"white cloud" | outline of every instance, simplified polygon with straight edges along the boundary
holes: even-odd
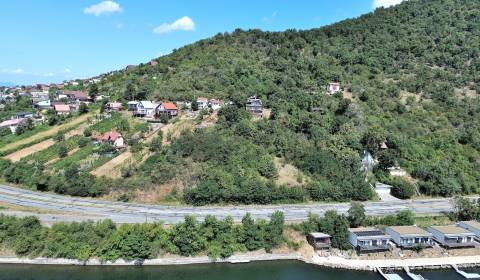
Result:
[[[165,23],[155,28],[154,28],[153,32],[158,34],[162,34],[171,32],[177,30],[191,31],[195,30],[195,24],[192,19],[187,16],[178,19],[172,23]]]
[[[18,69],[2,69],[1,71],[2,73],[13,74],[24,74],[24,70],[20,68],[16,68]]]
[[[103,14],[108,15],[113,13],[122,12],[123,10],[121,6],[117,3],[113,1],[107,0],[108,1],[103,1],[97,4],[92,5],[84,9],[84,13],[87,14],[92,14],[96,16],[105,15]]]
[[[273,22],[278,14],[278,10],[276,10],[271,14],[272,15],[268,17],[264,17],[263,20],[264,22],[268,22],[269,23]]]
[[[69,68],[66,68],[64,71],[65,74],[68,74],[72,72]]]
[[[385,7],[385,8],[400,4],[402,2],[406,0],[374,0],[373,3],[373,8]]]

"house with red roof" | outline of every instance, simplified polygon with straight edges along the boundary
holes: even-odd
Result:
[[[61,103],[56,103],[58,104],[54,104],[54,110],[57,115],[65,115],[70,114],[72,110],[71,109],[70,105]]]
[[[70,101],[78,103],[84,102],[88,102],[90,99],[87,93],[82,91],[78,91],[64,90],[65,91],[60,91],[57,96],[60,99],[65,97],[69,99]]]
[[[97,141],[107,143],[111,143],[115,148],[119,149],[124,148],[127,146],[124,141],[123,136],[119,133],[115,131],[110,131],[103,134],[97,135],[93,135],[92,138],[93,139]]]
[[[174,103],[170,102],[162,102],[156,107],[155,111],[157,116],[158,116],[161,114],[167,114],[169,118],[170,118],[174,117],[178,115],[178,109],[176,105]]]

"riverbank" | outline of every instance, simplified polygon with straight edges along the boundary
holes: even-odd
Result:
[[[114,262],[102,262],[98,259],[91,259],[87,261],[82,261],[70,259],[52,258],[35,258],[31,259],[14,257],[0,257],[0,264],[22,264],[45,265],[70,265],[93,266],[133,266],[137,265],[154,266],[186,265],[195,264],[226,263],[246,263],[258,261],[300,260],[302,260],[300,253],[275,253],[271,254],[267,253],[254,254],[246,253],[244,254],[236,254],[228,258],[213,260],[207,256],[187,257],[170,257],[151,259],[140,261],[130,261],[118,260]]]
[[[399,259],[376,259],[372,260],[356,259],[348,259],[336,256],[323,257],[317,256],[311,257],[311,260],[305,260],[305,262],[317,265],[329,267],[356,270],[361,270],[374,271],[376,267],[387,267],[393,269],[401,269],[404,267],[408,267],[414,269],[426,269],[451,268],[452,263],[461,267],[480,266],[480,255],[466,256],[455,256],[435,258],[421,258]]]
[[[356,259],[348,259],[336,256],[323,257],[316,255],[310,258],[303,256],[298,252],[291,253],[263,253],[253,254],[249,253],[241,254],[236,254],[228,258],[213,260],[207,256],[187,257],[169,257],[139,261],[130,261],[118,260],[114,262],[102,262],[97,259],[93,259],[86,261],[81,261],[69,259],[40,258],[28,259],[13,257],[0,257],[0,264],[17,264],[40,265],[63,265],[86,266],[164,266],[185,265],[202,264],[225,263],[237,264],[264,261],[280,261],[291,260],[300,261],[309,264],[332,268],[353,270],[374,271],[376,267],[386,267],[392,269],[401,269],[406,266],[415,269],[428,269],[451,268],[452,263],[462,267],[469,267],[480,266],[480,255],[468,256],[461,256],[434,258],[389,259],[378,259],[374,260]]]

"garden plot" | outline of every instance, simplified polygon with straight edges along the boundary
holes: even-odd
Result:
[[[33,145],[20,150],[5,156],[5,158],[11,160],[12,162],[16,162],[26,157],[31,155],[42,151],[56,144],[56,143],[53,139],[49,139]],[[81,135],[85,129],[88,125],[89,124],[85,123],[83,124],[82,124],[77,128],[66,133],[65,135],[65,139],[68,139],[72,137],[72,136]]]
[[[0,148],[0,152],[9,151],[22,146],[30,143],[34,143],[42,139],[49,138],[55,136],[59,132],[65,130],[71,129],[73,127],[78,126],[83,123],[87,121],[89,114],[85,114],[78,117],[67,123],[57,126],[55,126],[47,130],[38,133],[29,137],[21,139],[6,145]]]

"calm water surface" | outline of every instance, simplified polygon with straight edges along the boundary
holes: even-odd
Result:
[[[61,266],[21,265],[0,265],[0,280],[168,280],[283,280],[311,280],[315,279],[350,280],[371,280],[384,279],[372,272],[363,272],[329,269],[292,261],[280,261],[276,262],[258,262],[246,264],[214,264],[204,265],[137,267],[95,267]],[[435,270],[433,271],[420,271],[419,273],[429,280],[450,280],[463,279],[450,270],[443,271]],[[409,278],[405,275],[401,274],[404,280]],[[480,272],[480,269],[468,270]]]

